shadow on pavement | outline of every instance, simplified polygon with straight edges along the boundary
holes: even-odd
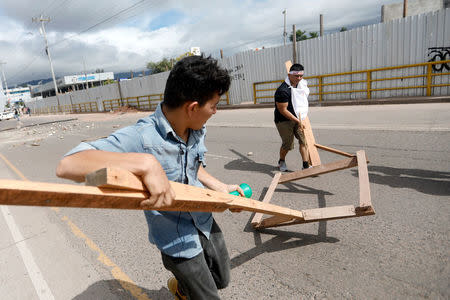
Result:
[[[233,149],[228,149],[233,153],[239,156],[241,158],[228,162],[224,167],[225,169],[230,170],[236,170],[247,171],[258,172],[270,175],[272,177],[274,171],[278,171],[278,168],[274,165],[265,164],[261,163],[258,163],[246,156]]]
[[[387,185],[394,188],[409,188],[425,194],[434,195],[450,195],[450,186],[449,182],[450,178],[450,172],[444,172],[416,169],[409,169],[397,168],[382,166],[369,166],[368,167],[370,182],[378,184]],[[352,176],[358,176],[357,170],[352,170]]]
[[[146,299],[143,294],[144,294],[150,299],[168,299],[166,300],[173,299],[173,295],[164,287],[159,290],[149,290],[124,281],[118,280],[102,280],[96,282],[88,287],[87,289],[80,294],[74,297],[73,300],[113,299],[134,299]],[[129,290],[135,291],[135,297],[129,291]],[[127,287],[128,290],[124,289],[124,286]]]
[[[265,253],[275,252],[289,249],[301,247],[317,243],[335,243],[339,241],[337,238],[331,237],[327,237],[327,221],[320,221],[317,235],[298,232],[270,229],[260,229],[256,231],[251,224],[251,221],[254,215],[252,213],[244,229],[245,232],[253,232],[255,247],[232,258],[231,261],[231,268],[233,269],[258,256]],[[306,193],[317,194],[318,198],[318,207],[325,207],[326,205],[325,195],[329,195],[330,193],[323,191],[305,187],[298,184],[290,183],[289,184],[288,192],[305,192],[305,190],[301,191],[295,186],[300,186],[306,189]],[[275,235],[276,236],[266,242],[262,242],[261,234]],[[262,192],[259,200],[262,201],[268,189],[266,186]]]

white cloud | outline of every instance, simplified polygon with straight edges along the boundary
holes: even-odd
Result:
[[[5,71],[8,80],[11,84],[23,82],[27,80],[50,77],[49,63],[44,51],[44,41],[38,30],[38,23],[31,23],[31,18],[42,13],[51,17],[51,22],[46,24],[51,54],[57,76],[76,73],[83,71],[83,59],[88,70],[102,68],[109,71],[142,70],[148,61],[157,61],[165,57],[175,57],[187,51],[193,46],[199,46],[203,51],[219,56],[219,49],[224,49],[227,55],[250,48],[282,44],[283,20],[282,9],[287,9],[287,29],[289,33],[295,23],[298,30],[319,31],[319,14],[323,13],[325,30],[338,28],[379,18],[381,5],[399,1],[391,0],[381,0],[301,1],[216,1],[197,0],[187,1],[166,1],[98,0],[94,1],[80,0],[45,0],[41,1],[29,0],[4,1],[0,5],[0,60],[6,61]],[[157,26],[156,30],[151,30],[149,26]],[[77,34],[91,27],[87,32]]]

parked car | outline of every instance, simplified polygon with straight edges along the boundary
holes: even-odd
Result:
[[[3,111],[5,112],[1,113],[1,117],[0,119],[3,120],[8,120],[14,118],[14,112],[12,111]]]

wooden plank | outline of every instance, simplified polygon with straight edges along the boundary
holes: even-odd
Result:
[[[326,207],[312,209],[302,210],[304,217],[305,221],[320,220],[354,216],[356,215],[355,211],[355,207],[352,205],[348,205],[344,206]]]
[[[316,143],[315,146],[320,149],[337,154],[349,157],[355,157],[356,155],[357,154],[352,154],[342,151],[329,147],[321,145]]]
[[[310,165],[315,166],[319,166],[321,163],[320,157],[317,149],[315,145],[316,145],[315,139],[312,130],[310,122],[308,117],[301,121],[305,128],[303,130],[306,142],[306,146],[308,150],[309,155],[309,159]]]
[[[288,73],[292,65],[292,64],[291,60],[289,60],[285,62],[285,66],[287,73]]]
[[[302,224],[320,221],[325,221],[365,216],[374,215],[375,213],[372,207],[367,207],[363,209],[358,207],[348,206],[343,206],[341,207],[336,207],[320,208],[308,210],[301,210],[305,215],[309,215],[312,219],[302,219],[283,222],[280,222],[281,218],[275,217],[267,218],[261,221],[255,228],[260,229],[272,227],[289,226],[291,225]],[[318,212],[314,211],[318,209]],[[316,218],[312,217],[316,215]]]
[[[196,192],[195,198],[202,198],[205,194],[211,196],[218,197],[224,201],[227,201],[228,209],[235,211],[244,210],[258,212],[264,212],[273,215],[279,215],[278,214],[291,216],[293,213],[298,218],[302,217],[298,211],[294,211],[289,209],[255,200],[218,192],[206,189],[195,187],[174,182],[170,182],[176,194],[178,199],[181,192],[184,193],[189,193]],[[86,185],[95,185],[102,188],[124,189],[129,190],[146,191],[146,189],[139,177],[130,172],[115,168],[105,168],[96,171],[86,176]],[[281,172],[279,176],[275,175],[275,178],[280,178]],[[187,189],[180,192],[181,188]],[[276,185],[275,183],[273,189],[275,189]],[[273,191],[270,196],[272,198]]]
[[[254,228],[260,228],[261,224],[264,224],[264,226],[269,226],[281,224],[284,224],[292,222],[294,219],[288,217],[282,216],[272,216],[270,217],[264,219],[264,220],[254,224],[252,224]]]
[[[109,208],[120,209],[143,209],[140,205],[141,201],[149,197],[148,193],[141,191],[133,191],[66,184],[10,180],[0,180],[0,204],[7,205],[47,206],[64,207]],[[221,212],[227,209],[241,210],[286,216],[298,219],[303,217],[301,212],[287,208],[237,196],[174,182],[169,182],[177,195],[172,205],[159,208],[157,209],[163,211],[200,211]],[[150,206],[144,209],[155,209]]]
[[[278,184],[279,179],[281,175],[281,172],[277,172],[273,178],[271,183],[266,193],[262,202],[265,203],[269,203]],[[259,222],[261,221],[263,214],[261,213],[256,213],[253,218],[251,222],[252,225],[255,226],[255,224],[261,223]]]
[[[357,166],[357,157],[353,157],[342,160],[337,161],[330,163],[317,166],[307,169],[286,174],[281,175],[279,183],[283,183],[313,176],[315,176],[332,172]]]
[[[359,179],[360,197],[360,207],[370,207],[372,206],[371,202],[370,185],[367,165],[366,160],[365,152],[364,150],[360,150],[356,152],[356,153],[358,164],[358,175]]]
[[[103,168],[89,174],[85,176],[85,184],[89,186],[93,186],[109,188],[142,191],[146,192],[147,189],[139,177],[132,173],[127,171],[115,168]]]

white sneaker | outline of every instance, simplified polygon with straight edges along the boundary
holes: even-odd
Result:
[[[279,160],[278,165],[280,171],[282,172],[286,172],[288,170],[285,161]]]

